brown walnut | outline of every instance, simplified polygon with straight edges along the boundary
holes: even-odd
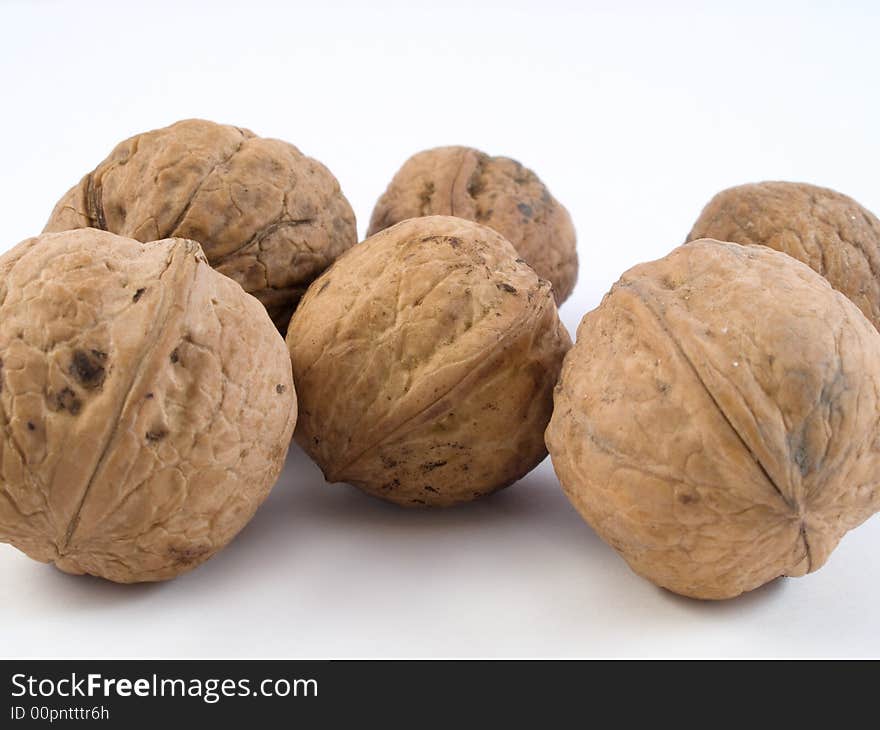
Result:
[[[410,158],[396,174],[374,208],[368,234],[372,235],[405,219],[433,215],[457,216],[486,225],[503,235],[540,277],[551,282],[557,304],[561,304],[570,294],[576,281],[578,265],[575,230],[568,212],[551,194],[535,173],[514,160],[503,157],[492,157],[478,150],[466,147],[441,147],[420,152]]]
[[[436,216],[407,220],[353,247],[312,285],[292,319],[287,336],[301,406],[296,438],[332,482],[346,481],[380,497],[405,506],[444,506],[471,500],[512,483],[530,471],[547,454],[542,437],[552,409],[552,391],[570,338],[559,320],[549,282],[539,279],[505,239],[489,228],[458,218]]]
[[[832,190],[806,184],[783,182],[764,182],[733,187],[718,194],[707,204],[689,235],[688,240],[708,238],[745,244],[765,245],[788,254],[808,265],[827,279],[833,287],[851,299],[876,327],[880,328],[880,220],[852,199]]]
[[[261,305],[234,282],[210,269],[197,242],[170,239],[144,244],[92,228],[38,236],[23,242],[0,257],[0,537],[32,557],[71,573],[87,573],[124,583],[168,579],[203,562],[232,539],[262,502],[281,470],[297,414],[289,358],[283,341]]]
[[[679,248],[662,260],[637,266],[623,275],[596,310],[583,317],[575,344],[565,360],[546,437],[553,463],[567,496],[590,525],[623,556],[635,572],[672,591],[697,598],[730,598],[783,575],[798,576],[821,568],[843,535],[880,509],[880,335],[853,304],[805,265],[770,248],[701,240]]]
[[[354,214],[333,175],[319,162],[302,154],[296,147],[283,141],[258,137],[248,130],[201,120],[186,120],[124,140],[58,202],[43,232],[92,227],[143,241],[180,237],[199,241],[212,267],[233,279],[264,304],[279,329],[283,332],[300,297],[314,278],[357,240]]]

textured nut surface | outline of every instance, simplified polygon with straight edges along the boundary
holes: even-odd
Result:
[[[248,130],[201,120],[186,120],[124,140],[58,202],[43,232],[93,227],[146,242],[176,236],[200,242],[212,267],[233,279],[265,305],[277,327],[284,331],[299,298],[314,278],[357,240],[354,214],[333,175],[319,162],[303,155],[296,147],[283,141],[258,137]]]
[[[408,220],[378,234],[350,250],[313,284],[292,319],[287,337],[301,410],[295,438],[320,466],[329,481],[346,481],[403,506],[455,504],[492,492],[522,477],[546,455],[542,436],[552,409],[552,389],[571,340],[558,318],[549,283],[538,278],[530,267],[520,262],[509,243],[492,230],[462,219],[438,216]]]
[[[0,258],[0,538],[38,560],[52,562],[66,572],[95,574],[121,583],[167,579],[198,565],[224,546],[248,521],[273,484],[283,464],[297,413],[287,348],[261,305],[232,281],[210,269],[197,243],[176,238],[143,244],[92,228],[29,238]]]
[[[853,304],[802,263],[768,248],[698,240],[658,261],[637,266],[623,275],[597,309],[583,317],[575,344],[565,360],[546,437],[553,464],[570,500],[601,537],[622,554],[635,572],[679,594],[710,599],[733,597],[782,575],[797,576],[819,569],[844,534],[880,508],[880,336]]]
[[[487,225],[505,237],[539,276],[551,282],[557,303],[561,303],[570,295],[576,280],[578,267],[575,231],[569,214],[534,173],[516,161],[505,157],[493,157],[469,147],[441,147],[420,152],[410,158],[396,174],[374,208],[368,234],[372,235],[405,219],[433,215],[457,216]]]
[[[880,220],[852,199],[832,190],[806,184],[783,182],[764,182],[733,187],[718,194],[707,204],[689,235],[688,240],[708,238],[745,244],[765,245],[793,256],[824,276],[832,286],[852,300],[876,327],[880,328]]]

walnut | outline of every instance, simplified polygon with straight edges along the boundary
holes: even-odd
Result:
[[[542,436],[552,410],[552,390],[571,340],[559,321],[549,282],[539,279],[505,239],[490,229],[460,218],[434,216],[408,220],[381,232],[350,250],[312,285],[292,318],[287,336],[301,410],[295,438],[320,466],[329,482],[347,481],[370,493],[405,506],[444,506],[471,500],[512,483],[532,469],[546,454]]]
[[[621,553],[635,572],[672,591],[697,598],[730,598],[783,575],[799,576],[821,567],[844,534],[880,509],[880,334],[851,302],[801,262],[769,248],[701,240],[679,248],[662,260],[637,266],[623,275],[597,309],[583,317],[575,344],[565,360],[546,437],[553,463],[568,498],[605,541]]]
[[[325,167],[286,142],[258,137],[248,130],[201,120],[187,120],[124,140],[58,202],[43,232],[53,232],[86,227],[98,228],[146,242],[169,237],[183,237],[200,242],[212,267],[233,279],[263,303],[282,333],[299,298],[314,278],[357,240],[354,215],[335,178]]]
[[[875,325],[880,329],[880,220],[852,199],[832,190],[811,185],[785,182],[764,182],[733,187],[718,194],[706,205],[687,239],[711,238],[745,244],[761,244],[783,252],[803,262],[828,279],[832,286],[850,298]]]
[[[516,161],[505,157],[491,157],[478,150],[466,147],[442,147],[421,152],[409,158],[396,174],[374,208],[368,234],[372,235],[405,219],[431,215],[457,216],[485,224],[505,237],[539,276],[552,282],[556,304],[561,304],[573,291],[578,269],[575,231],[569,214],[534,173]]]
[[[168,579],[203,562],[226,544],[246,524],[268,492],[282,467],[297,414],[289,359],[284,343],[262,306],[229,279],[210,269],[198,243],[174,238],[145,244],[90,228],[30,238],[0,257],[0,537],[32,557],[71,573],[89,573],[121,583]]]

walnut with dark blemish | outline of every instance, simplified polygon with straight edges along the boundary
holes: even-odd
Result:
[[[296,400],[287,348],[263,306],[233,281],[207,266],[198,243],[177,238],[143,243],[90,227],[29,238],[0,257],[0,359],[7,367],[0,408],[11,428],[0,434],[0,540],[74,575],[86,573],[123,583],[169,579],[196,566],[227,544],[250,519],[281,471],[296,419]],[[247,404],[228,394],[247,393]],[[138,291],[151,293],[132,304]],[[259,417],[242,417],[245,408]]]

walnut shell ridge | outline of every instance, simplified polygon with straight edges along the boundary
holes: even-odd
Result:
[[[551,282],[557,304],[561,304],[570,295],[576,281],[578,266],[575,229],[567,211],[551,194],[535,173],[514,160],[504,157],[493,157],[470,147],[451,146],[425,150],[409,158],[395,175],[373,210],[368,237],[407,218],[434,215],[457,216],[486,225],[504,236],[540,277]]]
[[[144,244],[90,228],[28,238],[0,259],[0,540],[72,574],[87,573],[123,583],[169,579],[201,563],[229,542],[249,520],[274,483],[282,467],[296,419],[296,401],[285,344],[259,302],[209,266],[198,243],[176,238]]]
[[[579,325],[577,340],[565,360],[546,437],[553,464],[568,498],[599,535],[623,556],[635,572],[676,593],[704,599],[730,598],[781,576],[800,576],[821,567],[844,534],[880,509],[880,335],[853,304],[807,266],[770,248],[702,240],[680,247],[664,259],[631,268]]]
[[[542,435],[552,411],[552,390],[571,339],[559,321],[549,282],[539,279],[500,235],[486,227],[459,218],[436,216],[406,220],[353,247],[312,285],[292,318],[287,336],[301,409],[295,438],[319,465],[328,481],[351,483],[374,495],[405,506],[445,506],[471,500],[517,481],[547,455]]]
[[[200,242],[211,266],[234,280],[264,304],[279,329],[284,332],[295,305],[313,279],[357,240],[355,217],[334,176],[319,162],[302,154],[295,146],[279,140],[257,137],[250,130],[193,119],[131,137],[121,143],[57,203],[43,232],[93,227],[145,242],[178,236]]]
[[[850,197],[829,189],[807,184],[787,182],[765,182],[738,186],[720,192],[707,204],[688,236],[688,240],[708,238],[745,244],[760,244],[783,252],[801,261],[826,278],[832,286],[852,300],[876,327],[880,330],[880,220]]]

